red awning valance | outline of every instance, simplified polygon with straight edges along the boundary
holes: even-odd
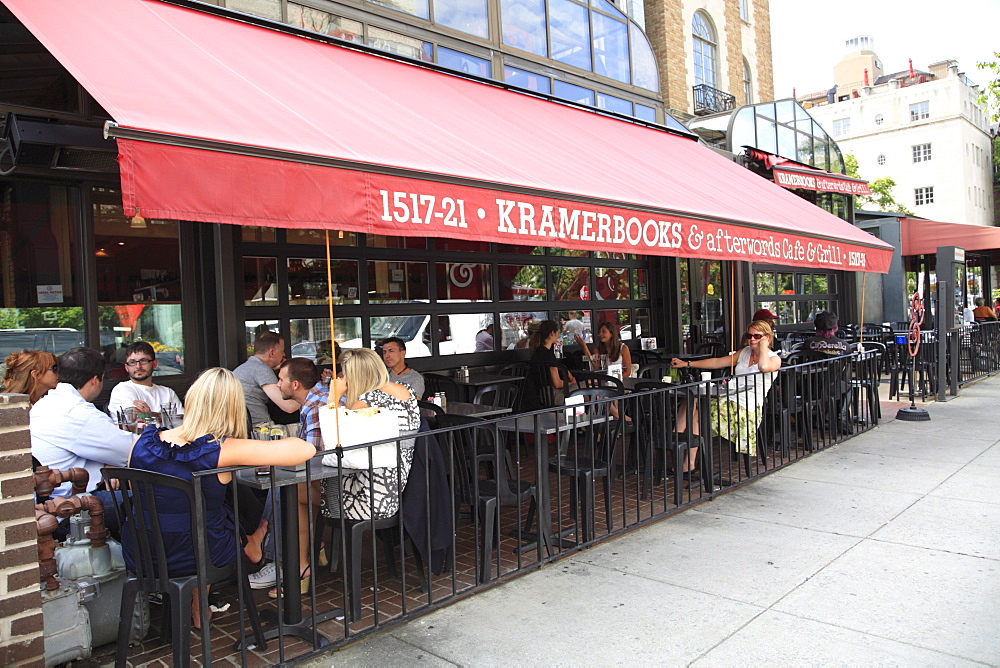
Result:
[[[772,170],[775,183],[788,189],[801,189],[855,195],[871,195],[871,191],[866,181],[822,170],[757,149],[749,148],[749,152],[752,157],[762,162],[767,168]]]
[[[946,223],[911,217],[901,217],[899,221],[903,256],[924,255],[936,254],[938,246],[957,246],[967,251],[1000,250],[1000,228],[956,223]]]
[[[116,120],[109,133],[118,139],[124,204],[129,214],[137,207],[145,217],[303,228],[325,228],[404,236],[465,237],[505,243],[751,261],[854,270],[887,272],[891,246],[762,179],[687,138],[374,55],[155,0],[3,0],[7,5]]]

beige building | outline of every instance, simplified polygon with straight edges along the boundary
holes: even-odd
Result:
[[[680,118],[717,113],[739,106],[774,99],[771,50],[769,0],[645,0],[645,31],[659,62],[660,89],[667,109]]]
[[[943,222],[993,225],[992,152],[986,111],[978,103],[979,87],[962,72],[956,60],[933,63],[924,71],[907,62],[904,69],[886,74],[868,36],[847,39],[844,59],[834,67],[834,87],[799,99],[809,112],[839,144],[844,153],[853,153],[858,161],[859,175],[869,180],[889,176],[897,183],[893,193],[897,201],[919,216]]]

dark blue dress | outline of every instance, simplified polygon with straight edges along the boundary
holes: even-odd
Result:
[[[174,446],[161,440],[155,425],[145,429],[135,443],[129,465],[133,468],[152,471],[190,480],[193,472],[218,468],[220,445],[211,435],[203,436],[184,446]],[[186,497],[178,491],[160,487],[157,494],[160,521],[170,577],[196,574],[193,539],[191,535],[190,508]],[[234,540],[234,518],[231,508],[226,502],[227,486],[220,483],[214,474],[201,478],[206,511],[208,547],[211,561],[217,568],[232,563],[237,559],[237,546]],[[131,531],[123,527],[122,541],[125,563],[132,573],[135,566],[132,553]]]

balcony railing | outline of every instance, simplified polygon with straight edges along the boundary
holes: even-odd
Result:
[[[735,96],[714,88],[705,84],[700,84],[693,87],[694,103],[694,112],[695,116],[709,115],[734,109],[736,105],[736,100]]]

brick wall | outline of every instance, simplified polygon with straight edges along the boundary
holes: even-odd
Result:
[[[672,108],[687,111],[691,109],[692,103],[686,83],[687,70],[685,44],[685,23],[683,19],[683,0],[645,0],[646,33],[658,63],[662,99],[668,109]]]
[[[0,609],[0,666],[44,665],[41,601],[34,509],[33,485],[28,424],[28,401],[25,395],[0,394],[0,600],[4,601]]]
[[[754,0],[753,4],[755,37],[757,52],[757,68],[756,77],[757,101],[765,101],[775,99],[775,94],[773,80],[773,68],[769,8],[769,0]],[[791,97],[791,91],[784,91],[778,96],[782,98]]]
[[[746,104],[743,89],[743,35],[741,27],[742,23],[739,12],[739,0],[732,0],[725,5],[725,20],[724,27],[719,26],[724,35],[720,35],[720,40],[724,38],[726,43],[726,75],[728,82],[724,85],[720,79],[720,88],[735,96],[737,105]]]

